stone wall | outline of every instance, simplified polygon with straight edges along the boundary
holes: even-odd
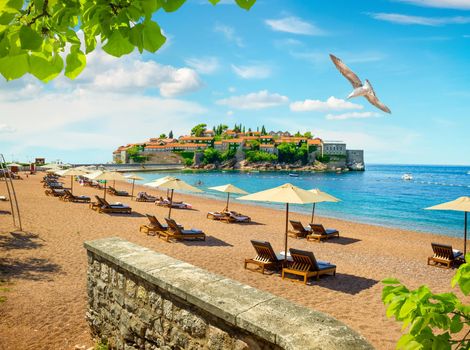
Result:
[[[349,349],[373,349],[362,337],[338,321],[326,315],[240,283],[126,241],[119,238],[108,238],[84,243],[88,254],[88,310],[86,316],[94,337],[106,339],[112,348],[129,350],[138,349],[152,350],[157,349],[256,349],[260,350],[277,349]]]

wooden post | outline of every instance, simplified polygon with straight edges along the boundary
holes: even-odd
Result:
[[[169,209],[169,213],[168,218],[171,218],[171,214],[172,206],[173,199],[174,189],[171,190],[170,204]]]
[[[289,203],[286,203],[286,216],[285,233],[285,252],[284,250],[285,256],[285,264],[287,261],[287,254],[288,254],[287,250],[288,232],[288,228],[289,210]]]
[[[313,203],[313,206],[311,218],[311,223],[313,224],[315,209],[315,207],[316,203]]]
[[[227,198],[226,206],[224,210],[224,211],[228,211],[228,207],[229,203],[230,193],[228,193]]]

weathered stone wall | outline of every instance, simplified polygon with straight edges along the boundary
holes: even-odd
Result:
[[[209,272],[118,238],[110,238],[84,243],[88,253],[88,310],[86,316],[95,338],[106,338],[112,348],[129,350],[138,349],[257,349],[261,350],[276,349],[373,349],[362,337],[343,324],[324,314],[299,306],[281,298]]]

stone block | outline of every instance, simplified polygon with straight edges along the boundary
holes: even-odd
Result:
[[[131,298],[134,298],[136,293],[136,289],[137,289],[135,282],[131,279],[127,278],[129,279],[126,279],[126,295]]]

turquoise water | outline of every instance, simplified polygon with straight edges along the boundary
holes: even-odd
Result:
[[[319,188],[343,200],[338,203],[322,203],[318,205],[316,211],[319,215],[380,225],[461,237],[463,229],[463,213],[444,211],[428,211],[423,208],[464,196],[470,196],[470,166],[419,166],[397,165],[368,165],[366,172],[351,172],[342,174],[330,173],[299,173],[299,177],[290,177],[287,172],[268,172],[250,173],[230,171],[225,172],[215,171],[202,172],[198,171],[139,173],[146,180],[138,182],[143,183],[168,175],[176,176],[206,191],[203,195],[215,198],[226,198],[227,195],[206,189],[209,187],[231,183],[251,193],[281,185],[288,182],[305,189]],[[311,213],[311,205],[293,205],[292,210],[300,212]],[[411,181],[405,181],[400,178],[405,173],[411,173],[415,178]],[[283,205],[249,202],[270,207],[283,208]]]

